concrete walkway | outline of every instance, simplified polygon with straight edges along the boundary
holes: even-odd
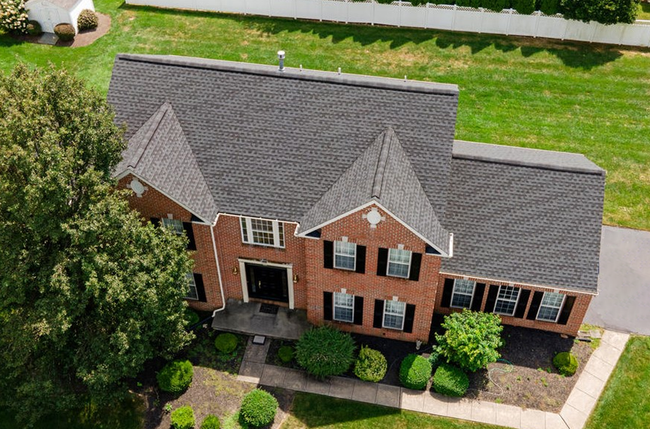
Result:
[[[269,345],[261,346],[250,343],[240,369],[238,379],[251,383],[329,396],[448,417],[504,426],[517,429],[582,429],[595,405],[628,340],[630,335],[606,331],[603,336],[600,347],[593,353],[563,408],[559,414],[476,400],[448,398],[429,391],[415,391],[399,387],[376,383],[370,383],[355,379],[335,377],[323,382],[310,378],[304,371],[263,364]],[[252,355],[252,360],[246,357]]]

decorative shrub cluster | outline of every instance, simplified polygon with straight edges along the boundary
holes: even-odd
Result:
[[[400,367],[399,376],[400,382],[406,387],[410,389],[419,390],[424,390],[431,376],[432,370],[431,365],[427,359],[419,355],[413,354],[409,354],[402,362]]]
[[[59,40],[66,42],[71,41],[74,39],[76,33],[74,28],[71,24],[63,23],[59,23],[54,28],[54,33],[58,36]]]
[[[375,382],[381,381],[385,376],[387,369],[387,362],[385,356],[380,352],[376,350],[368,348],[367,346],[362,346],[360,350],[355,364],[354,373],[357,377],[364,381]]]
[[[43,33],[41,25],[36,21],[32,20],[30,20],[27,25],[26,28],[26,33],[32,36],[37,36]]]
[[[220,429],[220,422],[217,416],[213,415],[208,415],[204,420],[201,425],[200,429]]]
[[[293,359],[294,355],[294,348],[290,346],[284,345],[279,348],[278,352],[278,356],[281,361],[285,363],[288,363]]]
[[[189,308],[185,308],[185,319],[187,322],[187,327],[192,326],[198,323],[199,321],[199,316],[196,312]]]
[[[195,425],[195,418],[193,410],[190,406],[183,406],[173,411],[171,415],[171,427],[175,429],[193,429]]]
[[[438,368],[440,364],[444,363],[444,360],[442,356],[435,350],[433,350],[427,360],[428,360],[432,367],[432,371],[434,371]]]
[[[85,9],[81,11],[77,21],[78,29],[79,31],[83,31],[97,28],[99,23],[98,17],[95,12],[89,9]]]
[[[575,356],[568,352],[560,352],[554,357],[553,362],[554,365],[562,375],[569,376],[574,375],[577,370],[578,366],[578,362]]]
[[[469,381],[468,377],[460,368],[444,363],[442,363],[435,372],[433,379],[433,387],[435,391],[443,395],[453,397],[463,397],[469,386]]]
[[[260,427],[270,424],[274,419],[278,406],[278,401],[269,393],[260,389],[255,389],[247,394],[243,399],[240,414],[241,417],[244,422],[254,427]]]
[[[297,343],[295,352],[295,356],[298,364],[310,373],[320,379],[327,377],[341,374],[347,371],[354,360],[354,351],[355,347],[354,342],[350,335],[339,331],[329,326],[322,326],[320,327],[311,329],[303,334]]]
[[[0,0],[0,29],[4,30],[10,33],[17,34],[24,34],[27,32],[28,16],[25,6],[25,2],[22,0]]]
[[[160,389],[166,392],[174,393],[176,394],[185,391],[191,383],[193,376],[193,368],[191,363],[187,360],[181,361],[173,361],[168,363],[156,376]]]
[[[238,344],[238,340],[237,336],[231,333],[223,333],[219,334],[215,340],[215,346],[217,350],[223,353],[232,353],[236,349]]]

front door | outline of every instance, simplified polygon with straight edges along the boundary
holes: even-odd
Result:
[[[246,263],[246,278],[249,297],[285,302],[289,302],[287,275],[287,269],[252,264]]]

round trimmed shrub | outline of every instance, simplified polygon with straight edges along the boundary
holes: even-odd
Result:
[[[191,363],[187,359],[182,361],[173,361],[168,363],[156,376],[160,389],[166,392],[178,394],[186,390],[191,383],[193,376],[193,368]]]
[[[435,350],[433,350],[430,355],[427,359],[431,365],[432,367],[432,371],[435,371],[444,361],[443,357]]]
[[[79,31],[83,31],[97,28],[99,23],[98,18],[95,12],[89,9],[83,9],[80,14],[77,22]]]
[[[400,367],[399,376],[400,382],[406,387],[410,389],[419,390],[425,389],[432,372],[431,363],[425,358],[416,354],[409,354],[402,362]]]
[[[574,375],[577,370],[579,364],[575,356],[568,352],[560,352],[554,357],[553,362],[554,365],[562,375],[569,376]]]
[[[199,316],[196,312],[189,308],[185,308],[185,313],[184,315],[187,322],[187,327],[192,326],[198,323],[199,321]]]
[[[193,410],[190,406],[184,406],[174,410],[171,414],[171,427],[175,429],[193,429],[195,425],[195,418]]]
[[[296,345],[295,356],[298,364],[311,374],[320,379],[345,373],[353,362],[355,345],[351,336],[327,325],[311,329],[303,334]]]
[[[213,415],[208,415],[204,420],[201,425],[200,429],[220,429],[220,422],[217,416]]]
[[[243,399],[240,414],[241,417],[244,422],[254,427],[261,427],[270,424],[274,419],[278,406],[278,400],[266,391],[259,389],[255,389],[247,394]]]
[[[26,28],[27,33],[32,36],[37,36],[43,33],[40,23],[34,20],[30,20],[27,25]]]
[[[59,23],[54,28],[54,33],[58,36],[59,40],[65,42],[72,41],[75,36],[75,31],[74,27],[70,24],[66,23]]]
[[[457,367],[442,362],[435,372],[433,379],[433,387],[436,392],[446,396],[455,397],[463,397],[469,386],[469,380],[467,374]]]
[[[238,344],[238,340],[237,336],[231,333],[223,333],[218,335],[215,341],[215,346],[217,350],[223,353],[232,353],[236,349]]]
[[[290,346],[286,346],[281,346],[278,351],[278,356],[280,360],[284,363],[290,363],[294,356],[294,348]]]
[[[379,351],[362,346],[360,350],[355,364],[354,373],[358,378],[364,381],[375,382],[381,381],[385,376],[387,369],[387,362],[385,356]]]

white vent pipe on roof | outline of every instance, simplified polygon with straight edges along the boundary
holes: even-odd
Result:
[[[277,53],[279,61],[279,70],[280,72],[284,72],[284,67],[285,51],[280,50]]]

